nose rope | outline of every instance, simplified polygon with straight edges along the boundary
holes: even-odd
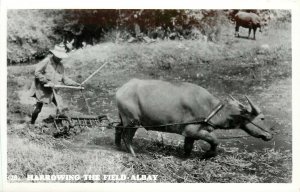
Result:
[[[250,119],[246,118],[245,118],[248,122],[249,120],[249,123],[253,124],[255,126],[265,132],[270,133],[272,132],[270,131],[268,131],[266,130],[260,126],[252,122]],[[274,127],[274,126],[273,125],[273,127]]]

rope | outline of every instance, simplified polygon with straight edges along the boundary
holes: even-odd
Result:
[[[123,128],[127,128],[125,129],[130,128],[134,129],[139,128],[153,128],[166,127],[178,125],[184,125],[195,124],[199,124],[206,123],[205,120],[205,118],[202,119],[204,120],[199,121],[195,121],[183,123],[173,123],[160,125],[146,126],[140,125],[132,127],[128,126],[127,127],[123,126],[115,126],[113,127]],[[111,122],[109,123],[110,125],[120,123],[122,122]]]
[[[193,121],[184,123],[172,123],[160,125],[146,126],[141,125],[137,126],[132,126],[134,127],[128,126],[127,127],[121,126],[116,126],[114,127],[125,128],[131,128],[133,129],[142,127],[147,129],[148,128],[168,127],[170,126],[181,125],[198,124],[206,124],[216,129],[218,127],[210,122],[209,121],[214,115],[222,109],[224,105],[221,103],[219,103],[210,113],[206,118],[201,118],[201,119],[197,121]],[[110,122],[110,125],[117,123],[119,124],[121,122]],[[134,122],[131,122],[131,124],[134,124]]]
[[[265,129],[258,125],[252,122],[250,119],[246,118],[247,122],[248,120],[249,122],[250,123],[263,131],[264,131],[268,133],[271,132],[266,130]]]
[[[225,137],[218,137],[216,138],[224,140],[229,139],[235,139],[240,138],[253,137],[250,135],[242,135],[244,136],[239,136]]]
[[[160,125],[146,126],[140,125],[140,124],[136,126],[119,126],[121,125],[114,126],[114,124],[118,124],[122,123],[120,121],[116,121],[110,122],[107,118],[107,116],[105,116],[105,119],[109,121],[108,125],[104,126],[100,126],[100,127],[108,129],[119,128],[133,129],[144,128],[146,129],[151,128],[167,127],[171,126],[180,125],[201,124],[206,124],[214,128],[215,129],[218,127],[210,122],[208,121],[225,105],[221,104],[220,104],[216,107],[215,107],[213,111],[205,118],[201,118],[201,120],[188,122],[184,123],[172,123]],[[242,138],[251,137],[251,135],[245,135],[241,136],[223,137],[218,137],[218,139],[231,139]],[[246,118],[250,123],[262,130],[266,132],[269,132],[260,126],[252,122],[250,119]],[[100,117],[96,118],[102,121],[104,116],[102,117],[98,116]],[[95,119],[93,118],[80,118],[83,119]],[[86,102],[86,104],[88,103],[87,102],[83,94],[82,94]],[[89,111],[90,114],[89,106],[87,105]],[[134,122],[132,122],[130,123],[134,125]],[[57,123],[54,120],[55,124]],[[80,124],[79,122],[79,126],[81,126]]]

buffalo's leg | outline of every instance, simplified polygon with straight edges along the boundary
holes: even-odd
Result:
[[[205,141],[209,143],[211,147],[209,151],[206,152],[205,156],[208,157],[212,157],[216,155],[217,153],[217,147],[219,144],[219,142],[217,138],[214,133],[211,133],[205,130],[200,130],[198,133],[198,138]]]
[[[256,28],[254,28],[253,31],[253,38],[255,41],[256,37],[255,36],[256,32]]]
[[[185,154],[183,154],[187,157],[190,156],[191,152],[193,148],[193,146],[195,139],[194,139],[190,137],[185,137],[184,144],[184,148]]]
[[[236,25],[235,30],[235,36],[238,36],[239,38],[239,25]]]
[[[219,143],[218,139],[217,138],[214,133],[212,133],[206,130],[201,129],[199,130],[194,126],[193,125],[188,125],[183,133],[183,135],[187,137],[191,137],[195,139],[196,140],[200,139],[205,141],[209,143],[211,147],[209,151],[206,154],[206,156],[215,156],[216,154],[216,150]]]
[[[131,154],[135,157],[136,157],[135,153],[132,146],[132,141],[134,136],[137,129],[138,128],[131,127],[127,127],[127,129],[126,127],[124,131],[123,129],[123,132],[122,137],[126,147],[128,151],[130,151]]]
[[[248,40],[250,38],[251,30],[251,26],[249,29],[248,36]]]
[[[121,147],[121,141],[123,129],[123,125],[124,124],[120,123],[115,127],[115,143],[117,147]]]

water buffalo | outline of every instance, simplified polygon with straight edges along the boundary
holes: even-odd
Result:
[[[261,27],[262,22],[261,24],[260,18],[257,14],[253,13],[251,13],[239,11],[235,16],[235,18],[234,16],[236,24],[235,31],[235,36],[239,36],[239,27],[241,26],[245,28],[249,28],[248,39],[250,36],[252,28],[253,30],[253,39],[255,39],[255,34],[258,27],[259,29],[259,31],[262,32]]]
[[[116,128],[115,137],[115,144],[120,148],[122,138],[128,150],[135,156],[135,153],[132,147],[132,140],[137,129],[141,126],[148,130],[153,130],[163,132],[176,133],[185,136],[184,147],[186,157],[191,153],[194,141],[200,139],[209,143],[212,148],[206,153],[210,155],[215,155],[217,146],[220,142],[212,131],[216,129],[231,129],[240,128],[256,138],[261,138],[266,141],[270,140],[272,136],[268,128],[263,124],[264,117],[259,108],[247,97],[250,106],[246,107],[234,98],[232,98],[226,102],[222,102],[211,94],[205,89],[194,84],[188,83],[172,83],[159,80],[146,80],[132,79],[116,91],[116,97],[117,105],[121,122]],[[205,117],[207,122],[189,124],[189,122],[199,121]],[[167,124],[177,124],[172,126],[160,126]]]

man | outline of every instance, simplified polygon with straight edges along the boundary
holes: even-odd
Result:
[[[36,98],[37,102],[34,110],[32,114],[31,124],[34,124],[44,104],[48,104],[52,102],[56,105],[57,109],[57,114],[62,114],[62,102],[57,94],[57,90],[54,89],[54,86],[63,84],[73,86],[82,86],[76,82],[65,76],[65,69],[61,61],[63,58],[67,58],[68,56],[66,53],[64,46],[61,44],[59,45],[55,45],[54,49],[50,50],[51,54],[47,56],[44,60],[37,64],[35,71],[35,78],[32,85],[31,90],[31,96]]]

